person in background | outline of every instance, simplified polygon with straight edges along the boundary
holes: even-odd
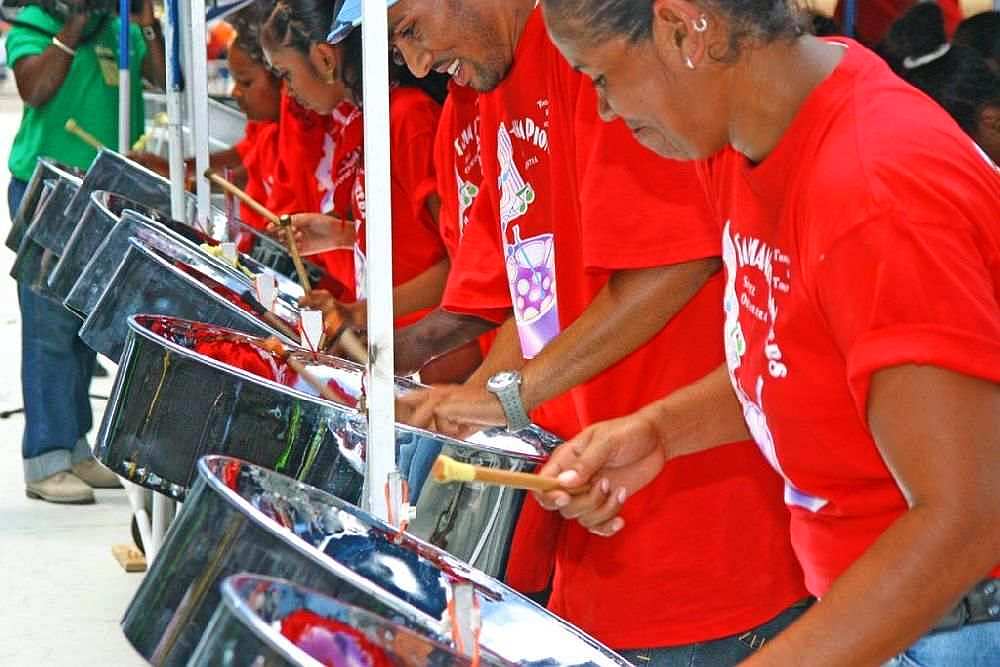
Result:
[[[277,168],[282,87],[281,80],[269,67],[263,55],[255,25],[249,22],[241,25],[232,43],[227,48],[229,65],[234,81],[232,96],[248,119],[244,138],[233,147],[213,153],[210,157],[210,166],[220,172],[228,168],[231,172],[230,179],[259,202],[268,202],[274,187],[275,172]],[[164,158],[151,153],[131,153],[130,158],[165,176],[169,173],[169,163]],[[240,205],[240,219],[255,228],[263,230],[268,222],[247,205]],[[193,179],[195,160],[191,157],[184,162],[189,179]]]
[[[976,50],[987,62],[994,72],[1000,73],[1000,11],[985,11],[963,20],[956,29],[952,40],[953,44],[965,46]]]
[[[962,15],[958,0],[856,0],[855,5],[856,9],[855,34],[858,40],[870,46],[876,46],[883,40],[893,22],[911,7],[921,2],[935,2],[940,6],[945,17],[946,34],[951,35],[961,20]],[[838,3],[835,18],[844,26],[844,14],[846,3],[842,1]]]
[[[892,26],[883,44],[883,54],[899,76],[927,94],[945,109],[959,125],[986,153],[996,163],[1000,162],[1000,73],[990,67],[979,51],[959,43],[946,43],[942,12],[935,3],[922,3],[914,6]]]
[[[624,120],[648,147],[667,159],[695,161],[719,228],[726,274],[723,335],[727,362],[704,377],[629,417],[596,425],[556,451],[543,473],[571,486],[588,481],[630,495],[655,478],[664,465],[729,439],[752,435],[762,455],[783,478],[795,550],[817,604],[749,660],[745,666],[994,666],[1000,653],[1000,229],[1000,173],[938,105],[897,77],[879,57],[852,39],[804,36],[786,0],[542,0],[549,32],[568,60],[595,81],[604,120]],[[616,536],[632,530],[613,493],[580,502],[563,492],[540,498],[599,533]]]
[[[165,82],[163,37],[150,1],[132,4],[136,13],[129,17],[83,12],[81,3],[70,1],[73,11],[66,17],[52,16],[37,6],[24,7],[6,39],[8,57],[25,110],[11,149],[9,165],[12,175],[7,197],[12,218],[18,208],[39,156],[46,156],[70,166],[87,169],[95,156],[95,150],[64,130],[65,122],[72,117],[104,144],[115,146],[118,142],[118,26],[120,20],[131,20],[132,142],[144,132],[142,76],[161,88]],[[88,390],[96,358],[77,336],[81,321],[60,304],[32,290],[26,283],[17,285],[22,323],[22,388],[26,419],[22,448],[27,497],[60,503],[93,503],[93,488],[118,487],[117,478],[94,460],[85,437],[93,424]]]

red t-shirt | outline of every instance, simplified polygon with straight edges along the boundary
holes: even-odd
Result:
[[[323,154],[315,170],[318,198],[314,210],[346,220],[352,219],[354,215],[353,207],[354,189],[362,166],[363,144],[363,117],[360,109],[351,102],[342,101],[327,118],[327,131],[324,137]],[[329,251],[320,254],[314,259],[323,264],[329,274],[342,284],[348,287],[348,294],[341,297],[353,300],[353,289],[355,278],[355,260],[353,250],[348,248]]]
[[[894,22],[919,0],[856,0],[855,33],[860,40],[873,45],[881,41],[886,35],[893,22]],[[937,4],[941,7],[944,18],[946,34],[950,37],[958,24],[963,19],[958,0],[937,0]],[[843,22],[844,3],[840,2],[835,15],[839,21]]]
[[[484,186],[476,205],[489,201],[495,238],[492,254],[480,257],[478,284],[496,304],[504,293],[518,320],[524,357],[531,357],[582,314],[615,270],[676,263],[718,254],[718,229],[695,202],[705,199],[691,167],[660,159],[637,144],[623,124],[601,124],[590,83],[571,69],[548,39],[537,10],[524,29],[510,72],[497,89],[480,97]],[[739,443],[670,463],[657,481],[625,503],[626,530],[610,540],[592,535],[574,523],[566,525],[559,540],[551,609],[611,646],[621,649],[676,645],[735,634],[766,621],[806,594],[788,538],[788,514],[780,499],[780,483],[749,443]],[[707,332],[721,325],[721,280],[714,281],[646,347],[570,393],[584,426],[598,419],[627,414],[708,372],[723,361],[722,345]],[[469,244],[472,220],[462,245]]]
[[[249,121],[246,126],[245,137],[235,147],[247,174],[245,190],[252,198],[259,202],[267,202],[274,187],[274,177],[278,162],[279,126],[278,122]],[[245,204],[241,204],[240,217],[242,221],[259,230],[265,229],[268,221]]]
[[[326,118],[299,105],[283,87],[280,111],[278,145],[279,157],[271,195],[267,203],[268,208],[277,214],[319,211],[320,196],[315,172],[322,157],[329,123]]]
[[[413,87],[395,86],[390,93],[390,122],[392,162],[391,173],[393,265],[393,285],[397,286],[410,281],[445,258],[446,253],[435,223],[426,206],[426,199],[433,191],[426,183],[434,181],[433,146],[441,106],[422,90]],[[363,299],[366,270],[364,169],[360,166],[353,190],[352,208],[356,222],[357,240],[355,247],[355,299]],[[421,312],[397,318],[397,326],[406,326],[426,313]]]
[[[878,451],[867,424],[867,393],[872,374],[883,368],[910,363],[933,365],[1000,382],[1000,176],[946,113],[924,95],[898,79],[878,57],[854,41],[844,40],[846,51],[837,69],[809,96],[777,147],[756,167],[730,148],[709,161],[702,174],[723,230],[724,261],[727,267],[725,341],[730,373],[750,429],[765,456],[786,480],[785,499],[792,512],[792,539],[811,591],[820,596],[908,507]]]

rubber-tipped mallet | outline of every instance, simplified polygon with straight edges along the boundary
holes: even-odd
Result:
[[[590,484],[572,488],[565,488],[554,478],[543,477],[535,474],[493,469],[460,462],[446,455],[439,455],[432,467],[432,476],[438,483],[478,481],[487,484],[538,492],[562,491],[570,495],[578,495],[588,492],[591,488]]]
[[[326,400],[342,404],[342,398],[314,375],[299,361],[294,357],[281,341],[274,337],[270,337],[262,342],[262,347],[279,357],[297,374]]]
[[[204,174],[207,179],[238,199],[273,224],[281,228],[285,231],[288,248],[302,288],[307,296],[311,291],[311,283],[307,272],[300,256],[291,223],[291,216],[287,215],[279,216],[272,212],[239,187],[218,174],[215,170],[210,168]]]
[[[81,127],[74,118],[69,118],[66,122],[64,127],[67,132],[75,136],[96,150],[99,151],[105,147],[103,143],[94,136]]]

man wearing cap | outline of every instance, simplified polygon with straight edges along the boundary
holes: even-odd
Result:
[[[480,90],[480,134],[483,181],[443,303],[444,310],[481,317],[512,312],[482,368],[463,386],[438,387],[404,399],[412,422],[457,435],[487,424],[522,429],[532,408],[560,395],[571,397],[582,426],[628,413],[709,371],[722,362],[722,345],[713,334],[721,324],[717,229],[709,222],[692,169],[645,153],[622,123],[601,124],[593,87],[564,61],[549,40],[534,0],[400,0],[390,3],[390,30],[394,45],[417,77],[434,70],[449,73],[455,83]],[[789,543],[780,483],[764,465],[749,441],[720,448],[720,456],[679,461],[628,503],[628,530],[607,541],[575,525],[564,525],[558,542],[551,609],[635,660],[680,659],[697,653],[704,664],[731,664],[743,658],[793,620],[803,610],[804,587]]]

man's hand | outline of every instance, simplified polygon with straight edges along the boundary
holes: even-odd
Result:
[[[317,213],[299,213],[291,216],[294,237],[301,255],[307,256],[338,249],[353,249],[356,239],[356,230],[354,222],[340,219],[335,217]],[[283,241],[285,232],[278,226],[270,223],[267,228],[268,233],[276,236]]]
[[[576,519],[584,527],[597,535],[612,536],[624,527],[624,520],[618,516],[626,499],[647,485],[659,474],[666,462],[666,454],[653,421],[643,410],[632,415],[596,424],[583,431],[580,435],[560,446],[538,474],[559,479],[563,487],[574,488],[590,482],[593,486],[588,493],[576,496],[560,491],[534,494],[538,501],[546,509],[559,511],[565,518]]]
[[[467,385],[437,385],[428,389],[409,393],[397,400],[398,418],[405,423],[437,432],[460,440],[487,427],[506,425],[506,418],[497,398],[486,390]]]

